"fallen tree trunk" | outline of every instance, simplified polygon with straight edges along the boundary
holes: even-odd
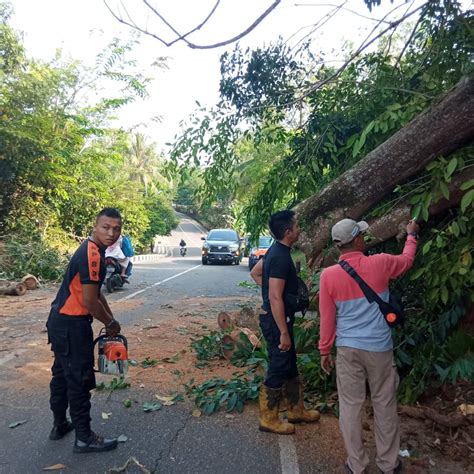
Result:
[[[473,141],[474,137],[474,75],[464,77],[464,78],[436,104],[432,106],[374,150],[349,170],[333,181],[319,193],[302,202],[296,209],[303,229],[298,245],[309,258],[310,265],[314,266],[317,258],[328,242],[332,225],[339,220],[346,217],[358,219],[376,203],[393,190],[396,185],[404,182],[424,168],[429,162],[441,155],[445,156]]]
[[[399,239],[404,238],[406,234],[405,228],[407,222],[411,217],[411,205],[407,203],[403,203],[385,215],[375,220],[370,222],[370,234],[373,238],[368,246],[372,246],[396,236]],[[464,195],[469,190],[460,190],[461,184],[471,179],[474,179],[474,166],[470,166],[457,175],[452,181],[449,186],[449,199],[443,198],[432,204],[428,209],[431,216],[437,215],[449,209],[459,205]]]
[[[429,419],[433,421],[439,425],[450,428],[457,428],[464,424],[468,422],[468,418],[460,413],[456,413],[448,415],[442,414],[433,409],[428,407],[424,407],[400,406],[399,409],[400,414],[415,418],[424,419]]]
[[[27,293],[27,288],[26,284],[22,283],[17,283],[10,286],[3,288],[0,289],[0,294],[11,296],[22,296]]]

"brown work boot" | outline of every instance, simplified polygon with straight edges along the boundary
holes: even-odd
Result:
[[[260,431],[264,431],[279,434],[294,434],[295,428],[292,424],[281,421],[279,417],[279,405],[282,398],[282,389],[273,389],[262,384],[259,395],[259,404],[260,412],[259,427]]]
[[[309,410],[305,409],[303,391],[298,377],[296,377],[287,381],[283,387],[284,395],[288,402],[288,420],[290,423],[311,422],[317,422],[320,418],[320,413],[316,410]]]

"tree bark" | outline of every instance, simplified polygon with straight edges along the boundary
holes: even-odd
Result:
[[[425,419],[429,419],[442,426],[452,428],[457,428],[464,424],[468,422],[468,420],[465,416],[460,413],[455,413],[447,415],[440,413],[433,409],[428,407],[424,407],[400,406],[399,409],[400,414],[415,418]]]
[[[395,208],[389,213],[373,221],[369,222],[370,226],[369,232],[373,239],[368,246],[372,246],[396,236],[398,240],[404,238],[406,233],[406,224],[411,217],[411,205],[408,203],[403,203]],[[454,177],[448,188],[449,190],[449,199],[441,198],[430,206],[428,210],[430,215],[436,215],[459,205],[464,195],[469,190],[461,191],[460,187],[462,183],[474,178],[474,166],[470,166]]]
[[[346,217],[358,219],[376,203],[393,190],[396,185],[404,182],[424,168],[429,162],[441,155],[446,156],[474,140],[474,75],[465,77],[437,103],[418,116],[350,169],[332,182],[318,194],[312,196],[298,205],[296,209],[303,229],[298,245],[309,258],[310,266],[315,264],[320,253],[328,242],[332,225],[339,220]]]
[[[0,294],[11,296],[22,296],[27,293],[27,288],[26,284],[19,282],[20,283],[15,283],[5,288],[0,289]]]

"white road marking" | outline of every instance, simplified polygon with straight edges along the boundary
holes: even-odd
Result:
[[[192,267],[182,272],[155,283],[152,285],[137,291],[127,296],[117,300],[117,302],[120,302],[128,300],[152,288],[162,284],[183,275],[198,268],[202,266],[201,264],[194,267]]]
[[[299,468],[298,464],[296,448],[293,439],[292,435],[282,435],[278,437],[278,441],[280,450],[280,454],[281,470],[282,474],[299,474]]]

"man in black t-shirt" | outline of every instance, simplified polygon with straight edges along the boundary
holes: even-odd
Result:
[[[269,358],[268,370],[259,394],[260,418],[259,430],[281,434],[294,434],[294,423],[319,421],[319,412],[305,409],[302,390],[299,381],[293,332],[295,312],[289,303],[297,292],[298,287],[297,272],[291,256],[291,247],[299,238],[300,228],[294,212],[290,210],[283,210],[272,215],[269,222],[269,227],[276,241],[267,252],[264,258],[257,263],[251,272],[252,277],[262,289],[263,310],[259,317],[261,330],[266,341]],[[283,398],[287,400],[289,424],[282,422],[279,417],[279,406]]]
[[[112,208],[105,208],[97,216],[92,235],[80,245],[69,262],[63,281],[51,308],[47,323],[48,341],[54,354],[50,387],[50,406],[54,416],[54,424],[49,439],[58,440],[74,429],[76,433],[74,452],[82,453],[107,451],[117,447],[117,439],[105,439],[95,434],[91,429],[90,422],[91,396],[90,392],[95,386],[92,319],[96,319],[103,323],[108,335],[115,336],[121,331],[120,325],[114,318],[111,310],[101,290],[106,273],[105,264],[105,249],[117,241],[121,232],[121,217],[119,212]],[[68,405],[72,423],[67,420],[66,413]]]

